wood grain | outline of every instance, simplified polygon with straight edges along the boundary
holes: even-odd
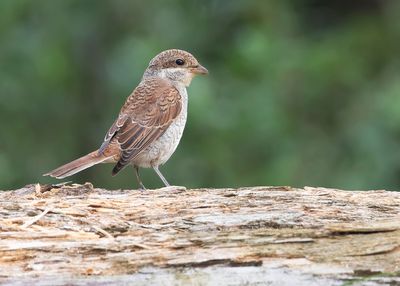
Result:
[[[281,285],[279,281],[300,281],[298,285],[339,285],[337,281],[367,281],[400,283],[400,193],[380,190],[363,192],[307,187],[303,188],[279,187],[253,187],[234,189],[195,189],[187,190],[181,187],[173,187],[147,191],[127,190],[104,190],[87,183],[83,185],[30,185],[18,190],[0,192],[0,282],[43,283],[48,280],[53,285],[73,283],[85,285],[94,281],[102,281],[106,284],[136,281],[135,285],[157,284],[161,276],[170,285],[185,285],[188,280],[199,285],[217,285],[222,278],[234,285],[265,283]],[[139,284],[144,279],[150,284]]]

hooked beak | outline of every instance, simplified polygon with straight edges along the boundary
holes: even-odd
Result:
[[[208,74],[208,70],[206,68],[199,64],[199,65],[194,67],[190,69],[193,74],[203,75],[207,75]]]

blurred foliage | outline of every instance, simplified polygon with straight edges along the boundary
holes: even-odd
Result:
[[[189,89],[190,101],[188,123],[181,143],[174,155],[162,170],[171,183],[191,187],[211,186],[280,185],[302,186],[307,185],[357,189],[385,188],[395,190],[400,186],[400,40],[399,1],[364,0],[360,1],[283,1],[234,1],[178,0],[174,1],[74,0],[1,0],[0,6],[0,189],[8,189],[34,182],[56,182],[41,174],[99,147],[106,131],[116,117],[123,102],[139,81],[150,59],[163,49],[178,48],[190,51],[210,70],[209,76],[196,78]],[[112,165],[100,165],[72,177],[75,182],[92,181],[95,185],[112,188],[136,188],[133,168],[127,168],[116,177],[110,177]],[[142,170],[144,182],[149,188],[163,185],[151,170]]]

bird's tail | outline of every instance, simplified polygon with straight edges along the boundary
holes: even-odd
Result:
[[[99,163],[103,162],[109,158],[100,153],[96,149],[96,151],[90,153],[71,162],[61,166],[43,175],[44,176],[49,176],[54,177],[58,179],[62,179],[68,177],[88,168]]]

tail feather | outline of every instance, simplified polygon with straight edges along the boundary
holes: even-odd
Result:
[[[109,158],[101,154],[97,150],[90,153],[71,162],[61,166],[43,175],[44,176],[49,176],[54,177],[58,179],[62,179],[68,177],[88,168],[99,163],[103,162]]]

